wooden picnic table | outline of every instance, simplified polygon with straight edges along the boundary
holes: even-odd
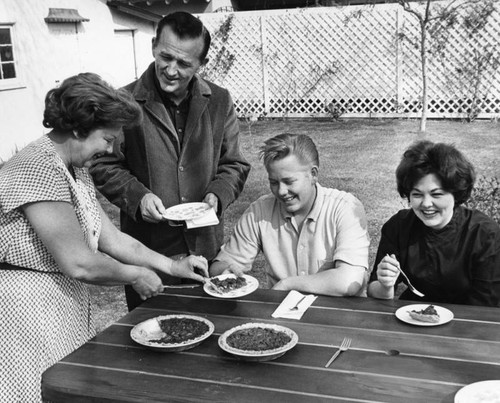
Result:
[[[405,323],[396,318],[395,311],[409,301],[376,300],[368,298],[338,298],[319,296],[300,320],[275,319],[270,316],[288,293],[262,289],[239,299],[223,299],[211,297],[199,287],[192,289],[171,289],[147,301],[45,372],[42,383],[44,398],[56,402],[172,402],[317,402],[330,401],[379,402],[453,402],[456,392],[465,385],[484,380],[500,379],[500,310],[494,308],[441,304],[454,313],[454,319],[449,323],[433,327],[421,327]],[[193,349],[175,353],[153,351],[135,343],[130,336],[131,327],[147,319],[162,315],[179,313],[203,316],[215,324],[215,333]],[[241,361],[218,347],[218,337],[229,328],[248,322],[277,323],[293,330],[299,335],[299,342],[294,348],[275,360],[264,362]],[[345,336],[352,339],[351,348],[339,356],[328,369],[324,366]]]

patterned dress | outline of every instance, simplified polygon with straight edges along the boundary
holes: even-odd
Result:
[[[0,171],[0,402],[41,402],[41,376],[42,372],[95,335],[89,289],[84,283],[72,279],[64,275],[29,223],[21,208],[24,204],[41,201],[69,202],[74,208],[88,247],[96,253],[101,224],[93,183],[87,171],[82,168],[74,168],[76,181],[72,176],[57,153],[49,137],[44,136],[27,146],[8,161]]]

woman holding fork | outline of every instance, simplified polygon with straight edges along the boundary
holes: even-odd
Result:
[[[394,298],[395,287],[403,280],[400,270],[406,274],[410,282],[418,291],[414,292],[409,287],[399,298],[424,302],[466,304],[500,307],[500,228],[496,222],[481,212],[463,207],[472,192],[475,178],[474,168],[461,152],[451,145],[426,141],[419,141],[406,150],[396,171],[398,193],[409,201],[410,209],[401,210],[384,224],[373,271],[368,288],[368,295],[375,298],[388,299]]]

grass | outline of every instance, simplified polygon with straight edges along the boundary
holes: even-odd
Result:
[[[260,196],[269,192],[266,173],[258,157],[258,150],[264,140],[277,134],[284,132],[308,134],[316,142],[320,155],[320,168],[319,181],[324,186],[337,188],[351,192],[360,199],[364,206],[367,214],[371,239],[370,254],[370,264],[372,264],[378,243],[380,229],[383,223],[399,209],[406,207],[406,203],[400,199],[396,191],[394,171],[404,150],[414,141],[424,139],[439,142],[453,143],[467,155],[476,168],[478,175],[488,178],[500,177],[500,167],[498,155],[500,155],[500,124],[492,122],[482,121],[466,124],[456,121],[429,121],[426,134],[418,133],[418,121],[410,120],[347,120],[343,121],[317,120],[275,120],[255,122],[251,125],[241,122],[241,148],[253,167],[241,197],[226,212],[226,235],[230,233],[235,222],[250,203]],[[93,298],[97,306],[96,315],[98,329],[102,329],[126,313],[125,300],[122,287],[101,287],[94,286],[92,290]],[[254,266],[252,275],[257,276],[265,288],[263,269],[265,262],[260,256]],[[117,210],[106,202],[104,206],[117,224]]]

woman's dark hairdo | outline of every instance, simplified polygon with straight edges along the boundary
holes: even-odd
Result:
[[[190,13],[179,11],[167,15],[160,20],[157,27],[153,45],[156,46],[159,40],[164,27],[168,26],[179,38],[183,39],[187,38],[192,39],[196,39],[202,37],[204,41],[204,47],[199,57],[200,61],[203,62],[207,56],[211,42],[211,38],[210,34],[201,21]]]
[[[82,73],[68,78],[62,82],[60,86],[49,91],[46,96],[43,123],[44,127],[51,128],[63,132],[75,132],[82,137],[87,137],[91,130],[109,127],[119,127],[138,123],[142,116],[140,107],[126,90],[114,88],[95,73]]]
[[[442,189],[453,194],[455,201],[455,205],[459,205],[467,201],[472,191],[475,180],[475,171],[473,166],[463,154],[452,145],[443,143],[434,143],[430,141],[419,141],[410,146],[404,153],[400,163],[396,169],[397,189],[401,197],[405,197],[409,200],[411,191],[420,180],[429,174],[434,174],[440,180]]]

